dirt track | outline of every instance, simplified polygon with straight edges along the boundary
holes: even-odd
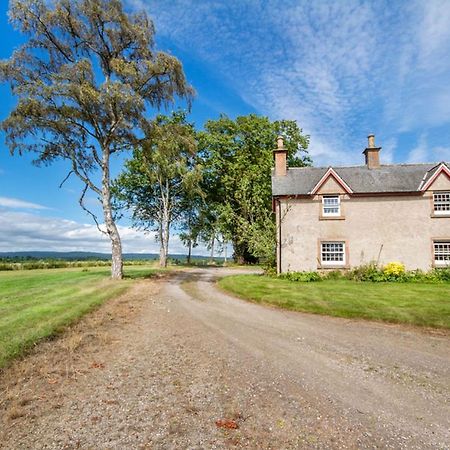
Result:
[[[41,345],[36,353],[17,363],[0,377],[1,398],[0,445],[4,448],[76,448],[117,449],[140,448],[158,449],[267,448],[279,449],[302,448],[449,448],[450,339],[448,335],[432,334],[404,327],[288,312],[259,306],[229,297],[214,288],[213,279],[226,273],[222,268],[179,273],[169,280],[140,282],[124,296],[109,303],[58,340]],[[217,420],[226,420],[238,429],[217,427]]]

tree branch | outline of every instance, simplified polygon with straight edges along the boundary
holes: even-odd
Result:
[[[59,188],[63,188],[62,187],[64,184],[74,172],[73,171],[72,169],[63,180],[60,184],[59,187]]]
[[[101,229],[98,222],[96,215],[86,208],[84,204],[84,198],[89,186],[90,185],[86,184],[83,190],[79,200],[79,203],[82,209],[88,213],[93,219],[95,223],[98,230],[103,234],[107,236],[108,236],[108,233]]]

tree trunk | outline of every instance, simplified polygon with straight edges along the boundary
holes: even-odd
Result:
[[[163,217],[159,229],[160,253],[160,267],[167,267],[168,261],[168,249],[170,234],[170,223],[169,214],[167,211],[163,211]]]
[[[159,234],[160,250],[159,263],[160,267],[164,268],[167,267],[167,261],[165,247],[164,249],[165,242],[163,234],[163,223],[161,223],[159,227]]]
[[[188,244],[188,249],[187,264],[191,264],[192,245],[192,241],[193,240],[189,239]]]
[[[167,267],[169,251],[169,246],[170,228],[170,223],[168,220],[165,225],[166,227],[166,228],[164,236],[165,243],[164,245],[165,251],[165,255],[166,267]]]
[[[112,256],[111,275],[112,279],[117,279],[119,280],[123,278],[123,260],[121,240],[118,230],[113,217],[111,202],[110,177],[109,164],[109,151],[105,148],[103,152],[102,165],[102,202],[105,226],[107,234],[111,241],[112,251]]]
[[[227,241],[225,241],[224,244],[224,266],[228,265],[227,264]]]
[[[210,258],[210,262],[214,262],[214,248],[215,240],[215,236],[213,235],[211,242],[211,249]]]

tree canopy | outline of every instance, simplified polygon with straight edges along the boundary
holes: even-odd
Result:
[[[172,225],[176,222],[186,224],[185,229],[191,227],[192,213],[200,195],[201,166],[197,164],[196,155],[197,147],[193,125],[186,122],[186,114],[178,111],[170,116],[158,115],[156,119],[147,125],[145,137],[133,152],[133,158],[126,162],[124,170],[114,183],[114,193],[118,203],[131,211],[134,226],[141,229],[157,231],[158,242],[160,243],[160,264],[164,268],[167,264],[170,230]]]
[[[235,259],[240,263],[273,258],[275,254],[275,226],[272,212],[271,171],[273,164],[273,152],[277,136],[281,134],[284,138],[290,166],[303,166],[311,163],[306,149],[309,143],[309,137],[304,135],[296,122],[287,120],[270,121],[267,117],[252,115],[237,117],[235,121],[223,115],[217,120],[211,120],[206,122],[204,131],[199,133],[199,150],[205,167],[203,183],[203,189],[206,193],[206,231],[219,234],[232,241]]]
[[[120,237],[112,214],[110,184],[110,159],[113,154],[134,148],[142,136],[150,110],[173,102],[176,97],[191,99],[194,90],[187,83],[181,63],[175,57],[155,50],[154,40],[155,30],[152,22],[146,13],[126,14],[120,0],[11,0],[9,13],[12,24],[29,39],[8,60],[0,61],[0,81],[9,83],[18,103],[1,125],[6,134],[6,141],[12,153],[34,152],[37,164],[51,164],[56,158],[69,161],[70,171],[82,181],[85,187],[81,193],[80,204],[85,208],[83,200],[87,190],[93,191],[100,200],[103,211],[105,231],[112,243],[112,277],[122,278],[122,250]]]

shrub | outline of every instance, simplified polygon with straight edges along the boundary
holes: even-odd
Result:
[[[387,264],[386,264],[383,269],[383,273],[386,277],[391,278],[401,278],[405,273],[405,267],[403,263],[397,262],[391,262]]]
[[[435,268],[431,273],[436,280],[444,282],[450,282],[450,268]]]
[[[273,277],[277,276],[277,269],[273,267],[266,267],[264,270],[264,274],[268,276]]]
[[[346,276],[349,280],[359,281],[363,281],[380,282],[385,281],[385,277],[382,271],[378,268],[376,264],[370,263],[371,264],[362,265],[354,268],[347,273]]]
[[[322,276],[317,272],[286,272],[288,273],[280,274],[279,276],[280,278],[290,280],[288,281],[301,282],[313,282],[322,281]]]
[[[342,278],[354,281],[365,282],[388,282],[431,283],[450,282],[450,268],[434,269],[428,272],[424,272],[420,270],[406,271],[405,266],[400,263],[390,263],[380,269],[376,264],[372,263],[353,268],[353,269],[347,272],[337,271],[331,271],[327,273],[321,274],[317,272],[289,272],[278,275],[279,278],[295,282],[316,282],[324,280],[338,280]],[[269,276],[276,276],[275,269],[271,270],[266,270],[265,274]]]
[[[334,270],[321,275],[323,279],[332,280],[336,280],[344,278],[344,274],[342,271],[338,270]]]

